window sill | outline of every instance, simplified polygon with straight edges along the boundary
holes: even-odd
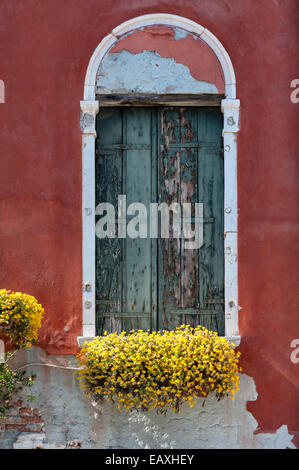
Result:
[[[241,336],[237,335],[235,336],[225,336],[225,340],[226,338],[229,342],[234,344],[234,347],[238,347],[240,345],[241,341]],[[79,347],[82,347],[85,342],[94,340],[97,337],[89,337],[79,336],[78,335],[77,340]]]

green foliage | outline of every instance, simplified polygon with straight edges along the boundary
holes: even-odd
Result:
[[[9,367],[9,360],[19,349],[31,347],[33,343],[36,343],[38,338],[38,332],[44,312],[44,310],[35,297],[19,292],[14,292],[4,289],[0,289],[0,335],[17,349],[13,352],[4,354],[2,361],[0,356],[0,417],[4,417],[16,395],[25,387],[31,387],[34,382],[35,376],[31,375],[26,375],[25,371],[14,370]],[[26,397],[31,401],[36,397],[30,395]]]
[[[25,375],[25,371],[14,371],[8,366],[8,362],[13,353],[7,353],[3,362],[0,362],[0,417],[4,417],[12,402],[14,396],[22,390],[25,386],[31,387],[34,382],[35,376],[31,375],[27,376]],[[30,399],[34,398],[30,395]]]

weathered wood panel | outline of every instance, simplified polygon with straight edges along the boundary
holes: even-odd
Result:
[[[124,123],[125,129],[124,136],[127,144],[132,145],[132,149],[124,150],[124,155],[125,169],[123,173],[123,180],[126,185],[127,204],[128,208],[131,203],[143,203],[148,210],[153,199],[152,190],[152,158],[151,135],[152,122],[151,121],[151,109],[146,109],[128,108],[124,114]],[[128,318],[124,323],[124,329],[136,328],[140,328],[144,329],[151,328],[152,308],[152,294],[151,289],[152,279],[151,240],[149,237],[145,238],[131,238],[127,236],[125,243],[125,254],[126,266],[125,281],[127,285],[123,287],[127,305],[127,312],[134,314],[148,315],[138,322],[132,321]],[[142,145],[146,145],[150,148],[142,148]],[[132,217],[128,215],[128,224]],[[156,278],[153,280],[156,285]]]
[[[139,328],[143,329],[152,328],[152,321],[157,304],[154,295],[157,283],[155,271],[156,256],[155,249],[150,238],[132,238],[128,237],[121,239],[96,239],[97,287],[97,330],[100,335],[104,330],[111,331],[130,330],[134,328]],[[142,202],[147,208],[155,195],[151,192],[156,189],[152,179],[152,164],[156,159],[152,157],[152,114],[151,110],[131,108],[124,110],[117,108],[101,109],[98,121],[97,129],[99,137],[97,147],[96,175],[96,205],[100,202],[109,202],[114,206],[117,214],[117,196],[121,194],[126,195],[127,208],[132,202]],[[134,217],[128,216],[128,222]]]
[[[200,309],[207,312],[199,317],[199,323],[224,335],[224,170],[221,133],[222,127],[222,116],[219,110],[207,109],[198,114],[198,129],[200,145],[198,151],[198,199],[204,203],[204,231],[203,236],[204,244],[199,251]]]
[[[159,240],[159,326],[169,330],[182,323],[187,323],[193,326],[200,324],[223,333],[224,325],[223,299],[224,295],[223,215],[224,180],[223,169],[221,129],[222,119],[220,111],[207,108],[200,109],[192,108],[164,108],[161,112],[159,141],[159,202],[179,202],[181,206],[185,203],[192,203],[193,211],[195,202],[204,202],[204,245],[198,250],[189,250],[184,248],[184,236],[179,239]]]
[[[123,278],[122,259],[123,255],[122,250],[122,240],[118,238],[110,239],[100,239],[96,237],[96,295],[97,309],[96,324],[97,334],[102,334],[104,330],[113,331],[121,331],[121,320],[113,315],[108,314],[115,312],[120,312],[122,308],[122,290]],[[98,122],[98,136],[96,154],[96,206],[101,202],[110,202],[116,209],[118,198],[118,194],[122,194],[123,189],[122,168],[122,155],[121,150],[112,146],[122,143],[123,138],[122,121],[122,113],[120,109],[115,108],[108,110],[101,109]]]
[[[180,283],[181,279],[181,238],[174,238],[173,221],[179,215],[174,213],[170,213],[170,223],[169,238],[158,238],[158,270],[159,284],[158,288],[159,298],[159,307],[158,305],[159,319],[158,323],[160,329],[174,329],[178,323],[175,315],[171,313],[174,310],[181,304],[181,287]],[[158,166],[159,172],[158,184],[159,192],[159,204],[164,203],[168,206],[174,203],[180,203],[180,162],[181,154],[179,146],[180,142],[180,131],[179,108],[165,108],[159,111],[159,124]]]
[[[100,105],[100,107],[132,106],[136,107],[155,106],[196,106],[200,107],[207,106],[215,106],[219,107],[223,98],[226,96],[222,94],[197,93],[195,94],[175,94],[177,93],[158,95],[160,94],[129,93],[131,94],[99,94],[96,95]]]

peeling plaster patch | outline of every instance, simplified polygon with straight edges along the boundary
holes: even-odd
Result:
[[[176,27],[175,29],[174,27],[174,40],[178,40],[186,38],[188,36],[189,32],[184,30],[181,28]]]
[[[274,433],[264,433],[256,435],[257,441],[259,445],[259,448],[265,448],[272,449],[270,448],[281,449],[288,448],[292,449],[296,449],[296,446],[291,442],[294,436],[289,434],[287,425],[283,425]]]
[[[46,435],[43,433],[28,433],[24,432],[20,433],[13,445],[13,449],[54,449],[77,448],[81,448],[81,443],[78,441],[71,441],[66,443],[68,444],[64,444],[57,442],[48,442]]]
[[[153,411],[148,413],[121,413],[109,403],[97,403],[86,397],[81,390],[72,370],[48,367],[32,366],[26,371],[37,375],[32,392],[36,396],[35,405],[42,415],[45,426],[42,433],[21,433],[11,436],[9,432],[0,439],[0,448],[32,448],[39,446],[46,448],[69,448],[67,447],[133,449],[137,448],[228,449],[272,449],[295,448],[292,442],[293,437],[288,431],[288,427],[283,425],[273,433],[256,433],[258,426],[257,421],[247,409],[247,403],[258,399],[254,379],[244,374],[240,374],[240,390],[233,401],[227,398],[219,402],[211,395],[206,399],[200,398],[192,409],[185,405],[179,415],[169,411],[166,416],[157,414]],[[47,356],[41,348],[34,347],[27,351],[20,351],[14,360],[16,367],[28,362],[44,362],[54,364],[76,365],[74,356]],[[29,392],[23,390],[24,397]]]
[[[215,85],[207,82],[194,79],[191,75],[188,67],[178,63],[172,58],[163,58],[155,52],[147,50],[137,54],[133,54],[126,50],[122,50],[121,52],[112,54],[107,54],[101,64],[97,74],[97,91],[103,93],[190,93],[219,93]]]
[[[120,40],[122,40],[132,35],[133,34],[135,34],[137,30],[135,30],[137,29],[133,30],[121,35],[121,36],[116,35],[116,36],[112,33],[115,37],[116,37]],[[142,28],[139,28],[140,31],[144,30],[144,27],[140,27]],[[114,45],[113,47],[115,47]]]
[[[155,26],[149,26],[130,31],[129,35],[125,34],[119,37],[117,42],[110,49],[108,55],[112,55],[125,50],[135,54],[145,51],[151,51],[155,52],[164,58],[172,58],[179,64],[187,66],[192,77],[196,80],[214,84],[220,93],[224,93],[225,91],[223,72],[220,63],[213,50],[197,35],[193,33],[188,33],[185,29],[178,27],[171,27],[168,25],[157,25]]]
[[[200,38],[200,37],[194,34],[190,33],[182,28],[177,27],[173,29],[174,31],[174,40],[177,40],[184,39],[190,34],[194,40],[199,40]]]
[[[295,448],[291,441],[293,436],[289,434],[287,426],[283,426],[273,433],[263,433],[255,434],[258,424],[254,417],[246,408],[247,401],[253,401],[257,399],[257,394],[254,382],[251,377],[241,374],[240,379],[240,392],[237,393],[234,402],[229,397],[218,403],[214,396],[199,399],[195,407],[191,410],[186,404],[179,415],[169,412],[166,416],[158,415],[154,412],[145,413],[120,413],[109,404],[105,403],[98,405],[93,404],[98,410],[98,419],[93,428],[95,440],[101,439],[101,447],[124,448],[187,448],[210,449],[250,449],[259,448],[272,449]]]
[[[15,449],[27,449],[42,448],[43,446],[44,440],[46,439],[46,435],[43,433],[27,433],[23,432],[25,433],[20,433],[20,434],[13,445],[14,450]]]

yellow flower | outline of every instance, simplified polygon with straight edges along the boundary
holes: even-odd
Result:
[[[24,347],[31,347],[33,343],[37,341],[38,330],[41,325],[41,320],[45,310],[42,307],[37,301],[35,297],[18,292],[14,292],[4,289],[0,289],[0,332],[5,335],[14,343],[17,348]],[[9,328],[4,328],[2,324],[9,325]]]
[[[169,408],[179,411],[182,403],[187,402],[192,407],[199,393],[205,396],[212,391],[220,399],[229,394],[233,397],[238,388],[239,381],[238,372],[238,360],[240,353],[236,353],[225,338],[219,338],[217,334],[208,330],[201,326],[194,328],[182,325],[174,331],[153,332],[140,330],[136,331],[108,334],[103,337],[97,337],[93,342],[85,343],[78,357],[82,369],[78,378],[83,382],[87,393],[94,393],[116,402],[118,407],[129,411],[135,408],[141,408],[147,410],[155,408],[159,411],[164,412]]]

